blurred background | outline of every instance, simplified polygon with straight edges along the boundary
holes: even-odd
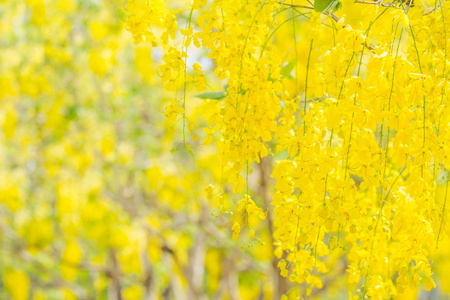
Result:
[[[263,294],[266,300],[272,298],[272,247],[268,230],[259,237],[265,240],[265,245],[241,250],[241,246],[249,240],[236,241],[231,238],[231,217],[223,203],[208,199],[205,188],[220,177],[221,168],[216,149],[208,147],[199,148],[199,142],[192,141],[192,136],[204,133],[194,130],[189,136],[195,156],[180,145],[180,120],[165,120],[164,112],[174,95],[164,94],[158,74],[162,54],[148,43],[135,46],[132,35],[125,29],[125,1],[79,0],[35,0],[19,1],[1,0],[0,6],[0,299],[251,299]],[[202,99],[197,106],[212,105]]]
[[[231,299],[279,299],[287,292],[290,299],[344,299],[348,297],[345,272],[345,261],[338,250],[330,258],[335,267],[323,280],[323,289],[306,291],[303,285],[295,286],[280,276],[271,236],[273,219],[270,212],[270,173],[273,158],[267,158],[255,167],[249,186],[256,203],[269,213],[265,221],[255,227],[257,237],[242,236],[236,240],[232,239],[233,207],[240,198],[229,190],[219,191],[221,176],[220,151],[212,146],[205,147],[197,140],[208,116],[201,117],[202,112],[218,109],[213,102],[193,98],[190,105],[191,113],[199,112],[187,133],[190,147],[184,147],[180,119],[167,120],[163,114],[173,95],[162,90],[158,67],[161,61],[161,53],[149,43],[134,45],[132,36],[125,28],[125,1],[88,0],[0,0],[0,299]],[[438,288],[428,293],[413,287],[397,298],[402,299],[450,299],[450,243],[445,239],[435,257]],[[222,84],[211,77],[207,83],[212,87]],[[205,60],[202,65],[211,73],[214,67]]]

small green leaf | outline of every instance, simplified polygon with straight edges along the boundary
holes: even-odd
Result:
[[[342,8],[342,4],[340,0],[315,0],[314,5],[315,12],[316,11],[322,13],[334,12],[341,8]]]
[[[226,92],[220,91],[216,91],[218,92],[207,92],[195,95],[193,96],[198,98],[205,99],[220,100],[224,98],[228,95]]]
[[[294,79],[291,74],[290,74],[297,62],[295,58],[294,60],[291,61],[284,66],[282,67],[281,72],[280,72],[283,77],[291,80]]]
[[[271,75],[271,71],[269,71],[267,80],[273,83],[273,82],[277,81],[275,79],[271,77],[272,73]]]

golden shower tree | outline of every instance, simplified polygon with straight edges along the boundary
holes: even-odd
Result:
[[[415,299],[421,292],[431,299],[450,292],[450,258],[448,188],[450,161],[449,62],[450,2],[436,1],[272,0],[0,0],[0,299],[110,299],[114,300],[161,299]]]
[[[207,192],[223,206],[223,197],[230,189],[242,199],[228,204],[235,214],[230,225],[235,239],[245,232],[248,241],[258,240],[256,230],[263,219],[268,219],[272,241],[281,275],[302,287],[305,297],[315,288],[321,289],[336,277],[346,273],[350,299],[389,299],[400,295],[408,289],[423,284],[428,291],[434,288],[432,255],[448,233],[447,191],[450,163],[449,62],[447,55],[450,8],[448,1],[354,1],[325,0],[285,1],[262,0],[170,1],[127,0],[127,29],[133,34],[135,43],[149,43],[163,54],[159,72],[164,88],[173,93],[172,101],[165,109],[166,118],[178,121],[177,149],[190,149],[198,138],[197,131],[203,130],[202,145],[213,144],[219,152],[221,178]],[[199,115],[208,120],[206,124],[196,122]],[[199,108],[199,98],[210,105]],[[271,190],[269,176],[275,179],[275,187]],[[206,68],[214,73],[205,77]]]

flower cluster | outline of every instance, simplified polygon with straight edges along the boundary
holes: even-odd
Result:
[[[211,110],[208,124],[204,129],[206,146],[214,142],[221,150],[222,180],[232,184],[234,193],[247,193],[237,206],[232,228],[235,239],[246,225],[251,231],[254,226],[248,219],[258,211],[248,193],[252,167],[269,154],[277,159],[271,175],[276,181],[272,197],[274,253],[280,260],[281,275],[297,283],[305,282],[310,287],[322,288],[320,274],[329,272],[333,265],[331,257],[337,252],[346,257],[347,281],[351,297],[367,296],[374,299],[388,299],[422,282],[427,290],[435,288],[431,258],[440,241],[449,231],[446,204],[447,196],[438,196],[438,189],[448,186],[450,117],[448,105],[450,63],[447,55],[450,3],[437,1],[433,7],[427,7],[427,3],[352,3],[344,1],[344,9],[335,13],[318,13],[311,7],[287,1],[193,1],[185,30],[180,30],[184,42],[181,47],[166,49],[161,76],[169,91],[183,90],[186,110],[186,82],[194,81],[186,75],[186,59],[192,54],[186,50],[192,41],[198,47],[206,49],[214,65],[215,80],[227,81],[223,95],[209,94],[203,97],[222,101],[217,103],[218,110]],[[196,87],[205,88],[203,80]]]

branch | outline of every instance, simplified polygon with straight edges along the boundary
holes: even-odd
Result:
[[[383,3],[382,0],[378,0],[373,2],[369,1],[362,1],[358,0],[353,3],[367,4],[378,5],[385,7],[390,7],[398,9],[402,9],[399,7],[395,6],[395,2],[393,2]]]
[[[273,215],[273,211],[270,204],[271,198],[269,195],[269,189],[270,171],[272,163],[270,156],[259,159],[261,160],[259,165],[260,171],[260,180],[259,185],[258,194],[264,201],[264,207],[267,211],[267,219],[269,234],[271,238],[272,247],[272,251],[276,249],[274,235]],[[274,289],[274,298],[279,299],[282,295],[286,293],[288,289],[288,285],[287,278],[281,276],[278,266],[278,259],[274,254],[271,261],[272,267],[272,272],[271,276],[273,281]]]
[[[300,5],[290,4],[283,3],[281,2],[277,2],[281,5],[289,6],[290,7],[299,8],[314,9],[314,7]]]
[[[120,272],[116,254],[115,250],[113,248],[109,248],[109,254],[112,265],[112,273],[111,271],[110,277],[112,281],[111,289],[112,295],[111,295],[113,299],[117,300],[121,300],[123,299],[122,294],[120,280],[121,273]]]
[[[308,4],[309,3],[313,6],[307,6],[292,4],[288,4],[281,2],[277,2],[281,5],[283,5],[296,8],[303,8],[313,10],[314,8],[312,3],[308,0]],[[329,16],[336,22],[337,22],[341,19],[334,14],[334,13],[329,12],[327,13],[321,13],[324,15]],[[375,51],[375,47],[373,45],[364,43],[364,46],[371,51]],[[354,2],[357,3],[370,3],[372,2]],[[342,27],[346,27],[348,25],[344,23]],[[372,3],[377,3],[378,2],[374,2]],[[380,0],[377,1],[381,2]]]

